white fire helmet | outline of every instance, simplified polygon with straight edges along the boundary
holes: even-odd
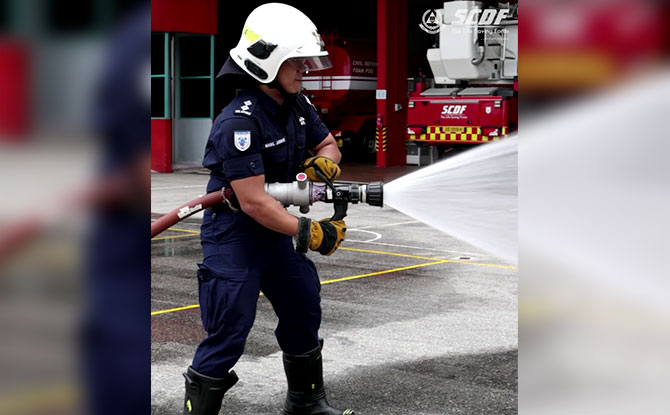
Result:
[[[242,34],[237,46],[230,50],[230,56],[235,63],[251,76],[262,83],[269,83],[274,80],[282,63],[290,59],[303,66],[309,71],[323,70],[332,67],[325,45],[314,24],[304,13],[289,5],[278,3],[268,3],[258,7],[250,13],[245,23]]]

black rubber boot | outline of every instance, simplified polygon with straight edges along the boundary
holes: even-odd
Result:
[[[283,354],[283,361],[288,383],[288,389],[283,415],[352,415],[356,413],[351,409],[341,410],[331,407],[328,403],[323,384],[322,359],[321,352],[323,342],[319,347],[303,355],[295,355]]]
[[[216,415],[219,413],[225,392],[231,388],[238,380],[236,373],[231,371],[223,378],[215,378],[203,375],[189,367],[186,373],[183,374],[185,378],[185,397],[183,415]]]

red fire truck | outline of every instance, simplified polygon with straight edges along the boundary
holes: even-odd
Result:
[[[470,1],[446,1],[439,14],[439,46],[428,50],[427,58],[433,74],[432,82],[422,79],[418,81],[409,96],[407,139],[433,145],[475,144],[498,140],[517,128],[518,52],[518,12],[516,3],[498,3],[496,8],[485,7],[482,2]]]
[[[303,79],[303,92],[315,106],[322,119],[334,136],[346,157],[357,158],[373,156],[375,151],[375,96],[377,69],[376,46],[373,40],[343,38],[333,34],[327,34],[324,39],[333,67],[327,70],[305,75]]]

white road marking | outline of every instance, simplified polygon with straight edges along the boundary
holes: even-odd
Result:
[[[369,231],[358,228],[359,229],[347,229],[347,232],[359,232],[368,233],[376,236],[372,239],[369,239],[364,241],[347,239],[345,240],[349,240],[351,242],[364,242],[362,243],[375,241],[381,238],[382,235],[376,232]]]
[[[374,225],[357,228],[358,229],[366,229],[384,227],[394,226],[408,224],[416,223],[420,223],[420,221],[416,220],[412,220],[414,221],[409,221],[393,223],[386,224],[380,225]]]

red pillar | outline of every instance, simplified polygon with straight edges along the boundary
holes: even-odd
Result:
[[[217,14],[218,0],[198,0],[194,1],[172,0],[153,0],[151,3],[151,30],[162,32],[181,32],[192,33],[217,34]]]
[[[407,9],[407,0],[377,0],[377,7],[377,113],[386,134],[379,134],[377,157],[377,167],[406,165],[405,139],[406,135],[407,103],[407,61],[408,57],[407,38],[408,34]]]
[[[172,172],[172,119],[151,119],[151,169],[158,172],[164,173],[168,173]]]
[[[29,128],[29,76],[30,70],[28,48],[20,42],[8,39],[2,39],[0,34],[0,141],[9,140],[15,141],[24,140],[27,136]]]

